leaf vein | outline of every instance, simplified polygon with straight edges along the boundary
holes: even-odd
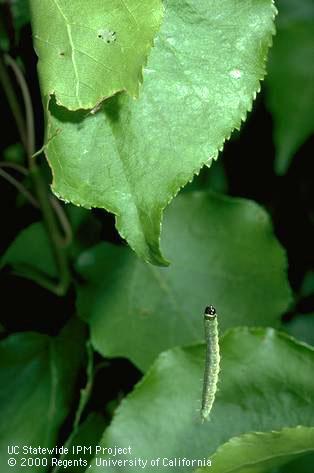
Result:
[[[64,13],[58,1],[59,0],[53,0],[53,1],[58,9],[65,22],[69,41],[71,48],[71,56],[76,83],[75,91],[75,95],[77,99],[79,106],[82,107],[82,104],[79,95],[79,88],[80,84],[78,70],[75,57],[75,49],[73,41],[71,26],[69,21],[67,17]]]

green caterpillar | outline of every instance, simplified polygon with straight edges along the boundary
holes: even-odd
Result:
[[[207,419],[211,411],[215,398],[220,367],[220,358],[219,345],[218,326],[216,310],[211,304],[210,306],[206,307],[204,314],[204,322],[206,346],[206,352],[204,376],[202,401],[201,410],[201,418],[203,423]]]

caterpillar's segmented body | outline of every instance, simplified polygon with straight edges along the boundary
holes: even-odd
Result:
[[[203,389],[201,412],[202,421],[207,419],[211,411],[214,401],[217,388],[218,377],[220,368],[219,335],[218,337],[218,326],[216,310],[212,305],[205,308],[204,319],[205,336],[206,346],[206,352],[205,365]]]

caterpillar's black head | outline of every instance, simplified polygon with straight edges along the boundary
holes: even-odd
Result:
[[[205,307],[204,318],[210,320],[217,318],[215,317],[217,316],[215,307],[212,305]]]

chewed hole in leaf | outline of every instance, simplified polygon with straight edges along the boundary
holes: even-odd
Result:
[[[100,29],[97,34],[98,38],[103,40],[104,41],[108,44],[115,42],[117,38],[116,33],[115,31],[108,30],[104,29]]]
[[[242,72],[238,69],[234,69],[229,72],[231,73],[229,73],[232,78],[236,79],[240,79],[242,75]]]

